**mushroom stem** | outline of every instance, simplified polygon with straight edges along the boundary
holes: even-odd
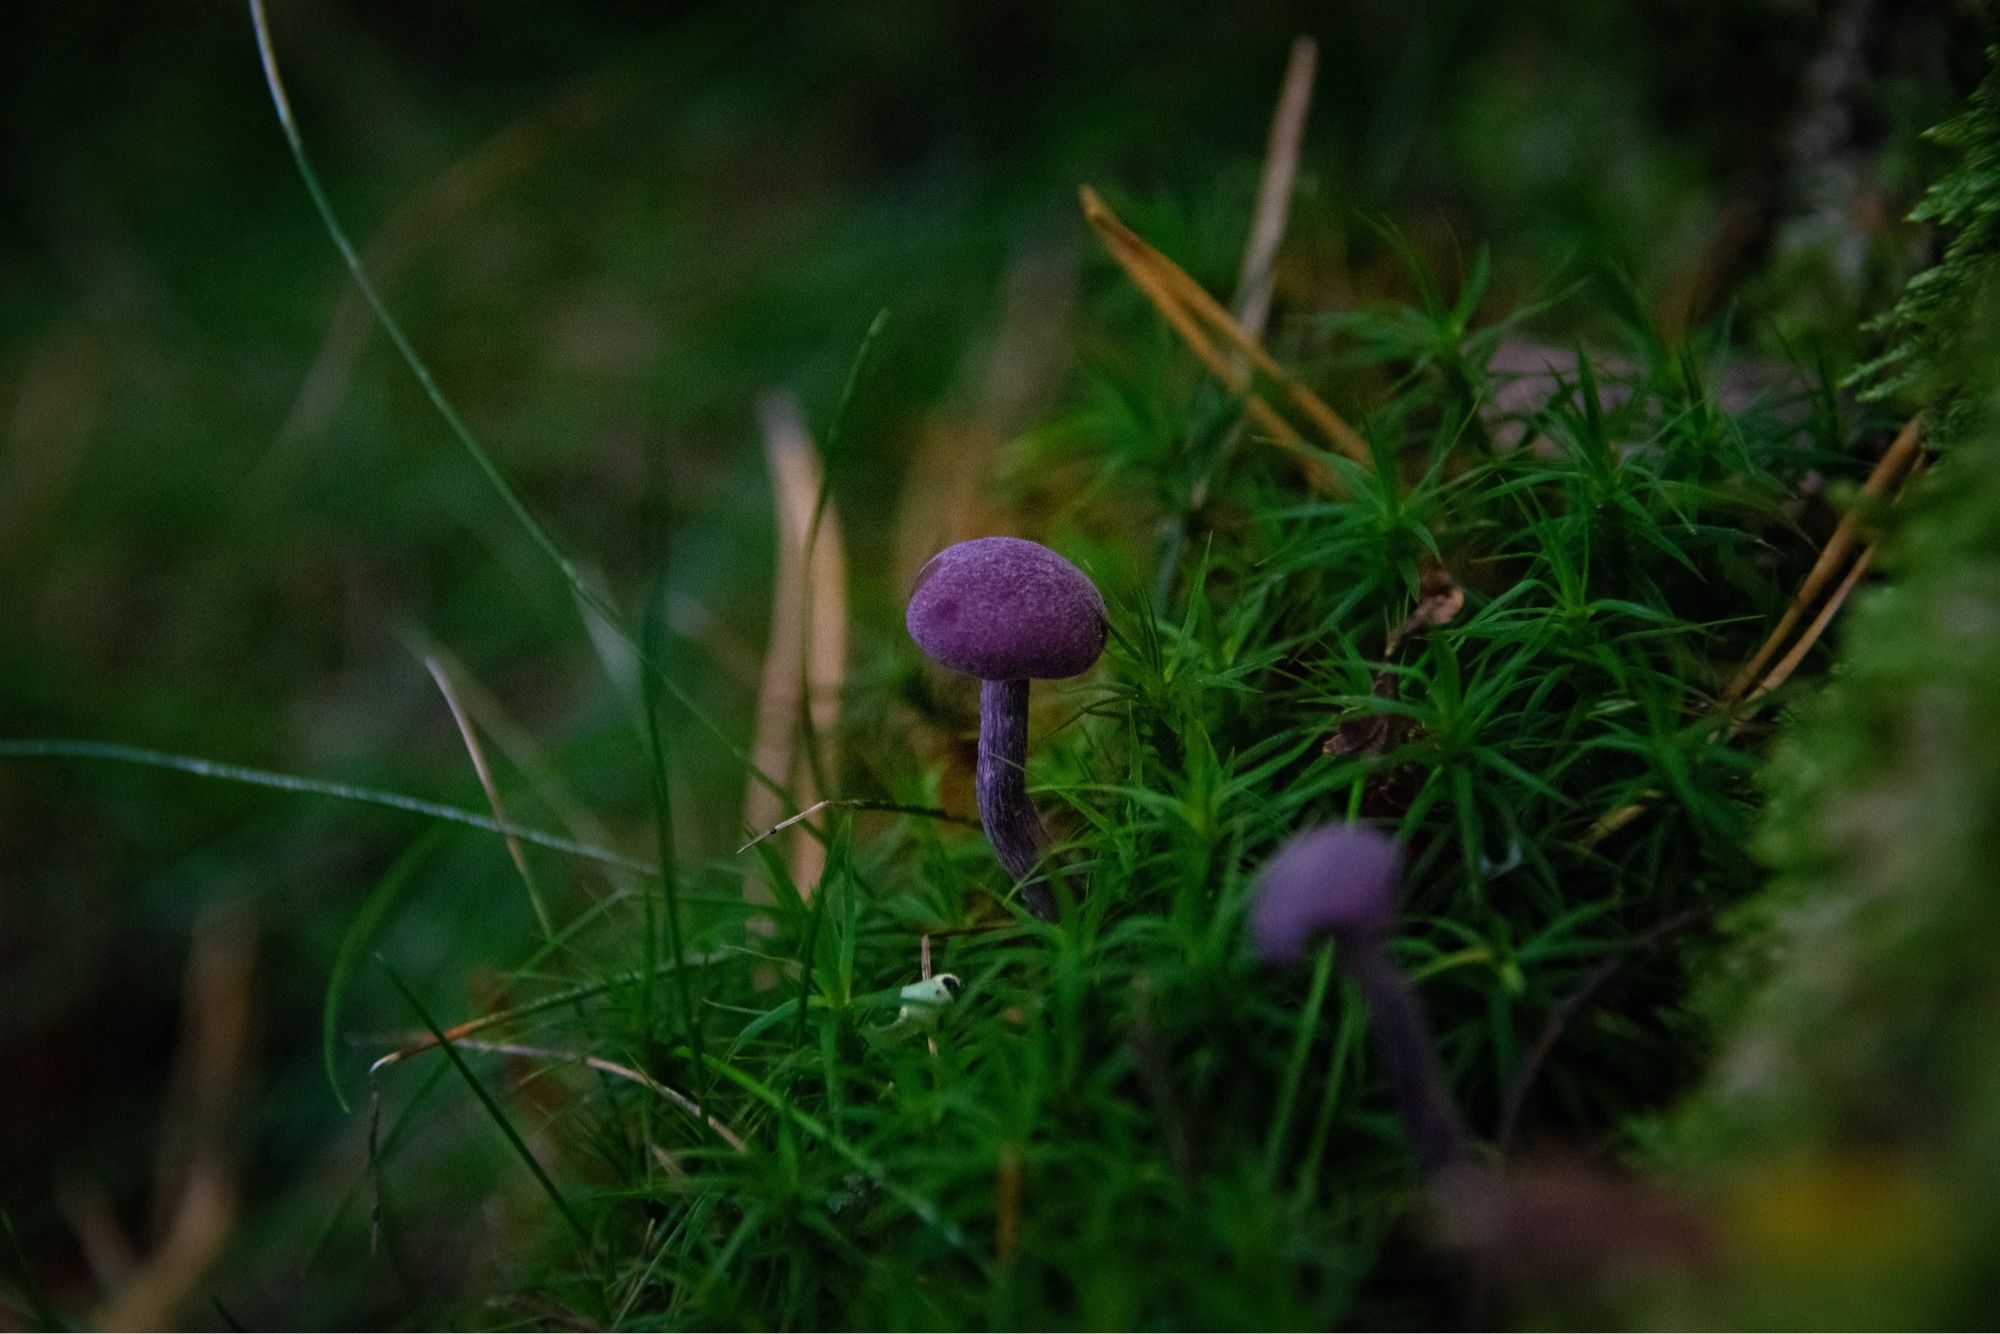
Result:
[[[1404,974],[1390,961],[1379,938],[1337,940],[1343,964],[1369,1007],[1374,1044],[1388,1074],[1394,1100],[1425,1178],[1434,1184],[1442,1174],[1463,1164],[1468,1157],[1466,1134],[1437,1059],[1431,1033],[1420,1002]]]
[[[998,860],[1021,885],[1022,901],[1028,910],[1044,920],[1055,921],[1058,915],[1054,897],[1045,879],[1034,872],[1046,853],[1049,839],[1027,793],[1025,777],[1029,680],[983,680],[981,692],[981,720],[976,773],[977,802],[982,823]]]

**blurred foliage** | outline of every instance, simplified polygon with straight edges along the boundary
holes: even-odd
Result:
[[[310,147],[387,297],[478,435],[613,607],[657,637],[653,674],[579,605],[450,440],[354,299],[282,151],[240,9],[194,0],[131,7],[28,0],[1,45],[0,326],[0,735],[115,740],[485,806],[423,655],[444,660],[488,742],[511,817],[674,865],[666,883],[529,849],[526,886],[499,841],[373,810],[110,765],[0,759],[0,1200],[21,1247],[0,1249],[8,1288],[88,1322],[120,1291],[120,1238],[144,1255],[166,1233],[189,1135],[218,1135],[231,1181],[220,1253],[167,1313],[180,1321],[259,1324],[1415,1324],[1457,1317],[1462,1294],[1408,1221],[1412,1183],[1351,1003],[1324,980],[1252,975],[1235,948],[1245,875],[1296,823],[1349,809],[1400,820],[1419,852],[1406,939],[1467,1105],[1489,1126],[1543,1025],[1605,960],[1622,959],[1528,1092],[1524,1135],[1615,1146],[1625,1117],[1666,1107],[1702,1069],[1709,1025],[1683,1003],[1702,952],[1632,942],[1751,893],[1757,735],[1720,738],[1708,705],[1795,582],[1836,493],[1889,418],[1830,389],[1927,245],[1900,217],[1935,160],[1917,134],[1958,103],[1979,54],[1964,6],[1919,0],[1877,13],[1858,70],[1829,36],[1854,5],[1700,0],[1194,5],[274,5],[278,48]],[[825,465],[849,546],[856,639],[832,792],[962,809],[969,694],[922,670],[899,628],[910,518],[937,508],[925,460],[960,460],[985,522],[1052,537],[1101,576],[1124,639],[1097,682],[1043,699],[1033,776],[1068,821],[1093,893],[1061,930],[937,938],[969,989],[928,1044],[882,1035],[925,929],[999,921],[991,857],[951,824],[857,812],[824,820],[829,867],[809,910],[742,838],[743,770],[771,596],[773,521],[750,405],[775,384],[798,392],[824,443],[870,321],[890,309]],[[1349,505],[1304,495],[1084,236],[1073,193],[1086,180],[1216,293],[1234,282],[1274,82],[1294,33],[1317,36],[1323,61],[1270,340],[1381,447]],[[459,1071],[433,1054],[382,1071],[379,1128],[361,1071],[423,1026],[375,956],[441,1021],[534,1005],[495,1039],[614,1061],[691,1090],[757,1148],[739,1157],[653,1091],[575,1063],[468,1050],[465,1064],[592,1237],[582,1249]],[[250,1072],[220,1108],[188,1090],[208,947],[247,940]],[[1388,705],[1371,668],[1436,547],[1467,584],[1467,611],[1400,662]],[[1053,336],[1052,371],[1019,399],[993,387],[1019,323]],[[1330,728],[1386,712],[1401,730],[1379,756],[1320,756]],[[1644,795],[1648,817],[1600,847],[1589,822]],[[700,967],[648,974],[673,919]],[[1020,270],[1049,255],[1056,279],[1009,303]],[[778,907],[746,907],[745,880],[771,878]],[[715,726],[656,699],[664,676]],[[708,1060],[686,1052],[682,980]]]
[[[1979,396],[1985,385],[1968,350],[1980,347],[1979,338],[2000,295],[2000,67],[1990,71],[1962,113],[1934,129],[1929,136],[1954,154],[1954,166],[1925,193],[1912,218],[1934,225],[1947,239],[1940,262],[1917,275],[1880,325],[1889,337],[1889,349],[1857,370],[1854,378],[1874,397],[1898,394],[1926,405],[1937,447],[1948,449],[1985,405]]]
[[[2000,530],[2000,384],[1992,371],[2000,352],[1999,219],[2000,49],[1993,73],[1940,137],[1964,156],[1928,195],[1922,212],[1947,228],[1941,265],[1915,278],[1890,327],[1898,341],[1893,386],[1919,398],[1936,423],[1943,455],[1890,522],[1888,579],[1853,609],[1835,682],[1789,722],[1769,775],[1773,803],[1759,843],[1777,878],[1733,923],[1732,971],[1713,986],[1728,1038],[1709,1086],[1678,1118],[1662,1145],[1670,1160],[1731,1203],[1741,1241],[1734,1280],[1672,1318],[1729,1324],[1955,1327],[1985,1323],[2000,1300],[1989,1252],[2000,1227],[2000,1166],[1993,1131],[2000,1122],[2000,991],[1988,946],[2000,924],[1989,872],[2000,852],[2000,629],[1995,616],[2000,570],[1992,536]]]

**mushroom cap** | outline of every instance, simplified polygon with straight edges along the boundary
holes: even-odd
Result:
[[[1381,831],[1355,823],[1316,827],[1293,838],[1267,863],[1259,877],[1249,921],[1253,949],[1266,962],[1289,962],[1299,958],[1319,934],[1331,934],[1345,947],[1370,944],[1388,935],[1398,915],[1403,857],[1402,846]]]
[[[1078,567],[1045,546],[1019,538],[996,536],[961,542],[933,556],[919,575],[906,612],[907,631],[927,656],[942,665],[984,680],[1052,679],[1074,676],[1086,671],[1101,656],[1107,633],[1104,603],[1096,587]]]

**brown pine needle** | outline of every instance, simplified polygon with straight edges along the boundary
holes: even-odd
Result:
[[[1786,682],[1823,636],[1837,614],[1872,564],[1877,545],[1870,541],[1851,562],[1847,562],[1866,517],[1864,505],[1857,503],[1844,515],[1771,634],[1729,682],[1718,701],[1723,712],[1762,699]],[[1923,470],[1921,447],[1923,419],[1918,415],[1905,424],[1863,484],[1863,498],[1880,497],[1900,481],[1914,480]],[[1656,790],[1599,818],[1584,835],[1584,846],[1592,846],[1633,822],[1659,794]],[[1798,623],[1838,573],[1840,578],[1829,597],[1789,650],[1772,666],[1772,662]],[[1727,728],[1731,737],[1743,729],[1747,718],[1739,715]]]
[[[1177,265],[1123,224],[1090,186],[1079,190],[1084,216],[1108,252],[1208,368],[1224,384],[1243,398],[1247,412],[1279,442],[1318,466],[1310,480],[1323,489],[1338,489],[1330,469],[1304,449],[1302,436],[1253,390],[1251,374],[1220,351],[1217,340],[1247,360],[1256,373],[1285,393],[1285,398],[1333,447],[1357,463],[1369,464],[1371,456],[1366,441],[1334,410],[1275,361],[1256,338]]]
[[[726,1124],[712,1114],[704,1114],[694,1099],[638,1070],[591,1055],[510,1043],[450,1038],[453,1045],[467,1050],[515,1056],[527,1059],[584,1065],[601,1073],[639,1085],[663,1098],[690,1116],[705,1123],[716,1135],[738,1153],[748,1152],[747,1143]]]
[[[1725,688],[1720,701],[1726,707],[1739,703],[1758,681],[1805,614],[1844,565],[1866,518],[1866,505],[1857,503],[1845,513],[1781,618],[1755,655],[1741,667]],[[1881,496],[1918,457],[1922,438],[1922,417],[1913,417],[1901,430],[1862,486],[1862,498]]]
[[[1657,796],[1658,792],[1649,792],[1644,800],[1627,804],[1609,812],[1594,822],[1581,841],[1584,847],[1592,847],[1625,827],[1646,811],[1646,801]]]
[[[1793,647],[1744,699],[1746,703],[1758,700],[1781,686],[1796,669],[1830,624],[1833,618],[1869,567],[1876,550],[1876,545],[1872,543],[1863,549],[1821,610]]]
[[[446,1041],[454,1041],[483,1030],[601,995],[626,982],[638,980],[644,974],[635,972],[610,979],[577,986],[467,1020],[442,1030]],[[403,1047],[377,1058],[369,1067],[368,1073],[371,1078],[385,1068],[433,1049],[439,1045],[435,1037],[426,1031]],[[717,953],[706,955],[689,955],[678,961],[662,961],[658,974],[663,976],[677,967],[705,967],[732,956]]]

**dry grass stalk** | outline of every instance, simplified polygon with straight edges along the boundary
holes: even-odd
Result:
[[[994,481],[1006,443],[1039,420],[1044,406],[1073,362],[1069,327],[1077,270],[1074,256],[1063,250],[1029,249],[1010,263],[995,327],[982,346],[966,357],[964,403],[925,423],[918,434],[902,488],[896,527],[895,583],[906,590],[934,553],[959,541],[1014,529],[1015,521]]]
[[[1311,38],[1301,36],[1293,42],[1271,128],[1257,202],[1238,284],[1234,315],[1248,335],[1261,339],[1267,324],[1273,292],[1273,266],[1286,230],[1317,61],[1317,45]]]
[[[435,656],[425,655],[424,665],[439,689],[455,723],[496,822],[504,826],[511,824],[476,733],[441,662]],[[546,936],[554,936],[554,927],[518,839],[510,832],[503,834],[509,854],[524,885],[537,920]]]
[[[182,1031],[156,1175],[157,1245],[129,1274],[93,1323],[108,1329],[165,1329],[219,1259],[237,1218],[240,1191],[234,1122],[248,1079],[256,931],[249,920],[235,911],[217,908],[196,925],[186,972]]]
[[[564,779],[548,759],[537,739],[449,649],[419,633],[411,635],[415,651],[426,660],[434,659],[452,684],[452,691],[471,725],[486,738],[486,743],[526,781],[535,798],[547,806],[577,841],[599,847],[611,847],[617,842],[610,830],[566,788]],[[637,892],[638,881],[630,872],[599,863],[598,868],[616,893],[629,894]]]
[[[798,744],[803,726],[815,737],[830,737],[837,726],[848,642],[844,549],[837,515],[830,502],[820,509],[824,481],[820,461],[797,404],[789,395],[771,394],[760,403],[759,415],[777,519],[777,560],[770,636],[762,674],[752,752],[755,768],[789,784],[800,807],[810,807],[819,798],[815,768]],[[810,898],[824,868],[824,844],[808,829],[801,829],[788,845],[788,871],[801,896]],[[786,816],[780,797],[755,780],[746,787],[743,822],[753,831],[769,828]],[[757,881],[746,881],[746,893],[757,892]]]

